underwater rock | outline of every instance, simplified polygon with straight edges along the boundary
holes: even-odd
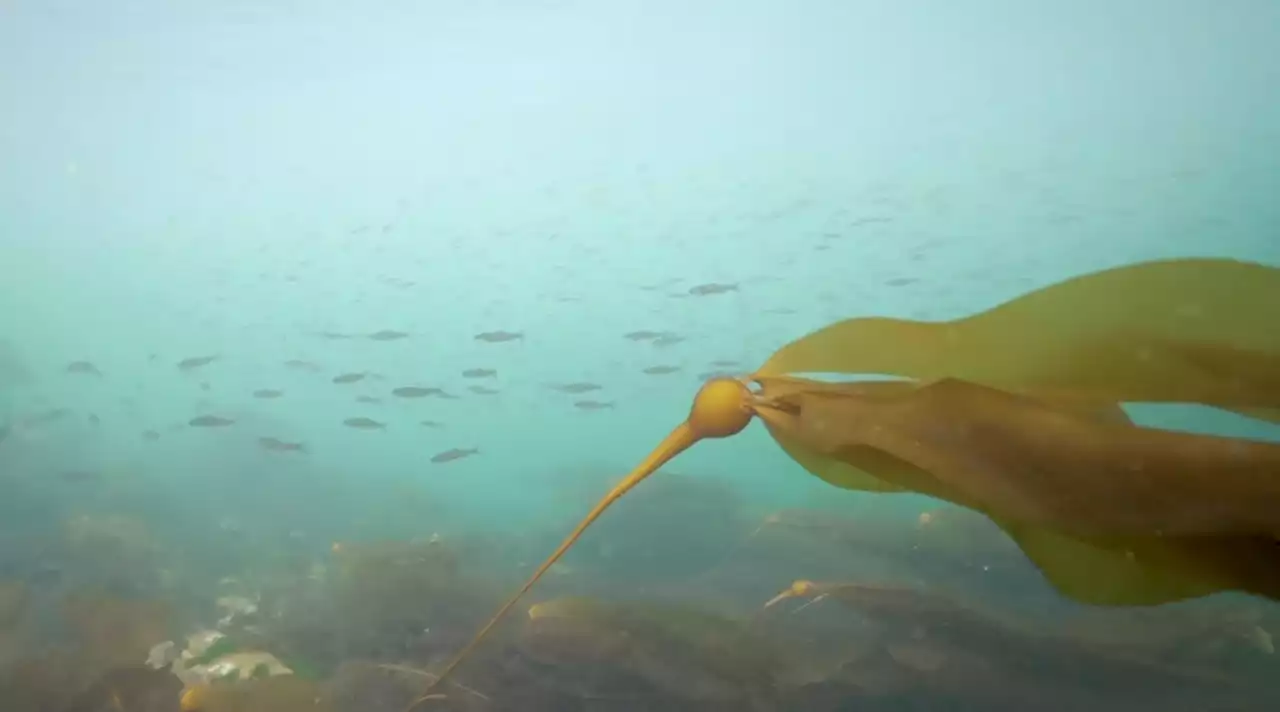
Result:
[[[153,646],[149,652],[146,660],[146,664],[153,669],[163,669],[170,666],[179,659],[180,653],[174,641],[164,641]]]
[[[243,648],[232,638],[217,630],[201,630],[186,636],[186,648],[172,660],[172,671],[187,688],[223,681],[259,679],[293,674],[293,670],[269,652]],[[159,654],[163,644],[153,649],[153,654]]]
[[[217,624],[218,628],[224,628],[230,625],[236,620],[256,615],[258,611],[258,602],[243,596],[223,596],[216,599],[215,606],[222,615]]]
[[[213,646],[226,637],[222,632],[215,630],[200,630],[186,636],[186,644],[182,652],[183,660],[189,660],[204,656]]]
[[[290,675],[257,679],[249,679],[213,684],[197,684],[184,691],[180,699],[180,711],[185,712],[332,712],[332,707],[324,700],[319,684]]]
[[[254,679],[293,674],[293,670],[285,665],[272,654],[262,651],[243,651],[223,655],[206,664],[184,669],[182,677],[190,685],[192,681],[211,682],[230,677],[234,679]]]

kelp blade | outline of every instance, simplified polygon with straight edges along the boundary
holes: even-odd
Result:
[[[1012,394],[953,379],[925,385],[902,382],[831,384],[798,378],[757,378],[761,386],[757,411],[781,446],[812,473],[837,486],[858,490],[919,492],[983,512],[1002,525],[1061,592],[1077,600],[1109,604],[1151,604],[1233,589],[1280,597],[1280,445],[1156,430],[1117,421],[1111,413]]]
[[[1093,605],[1134,606],[1155,605],[1201,597],[1225,591],[1242,591],[1280,601],[1280,542],[1264,536],[1172,537],[1148,536],[1088,538],[1067,535],[1047,528],[999,523],[1059,593],[1072,600]]]
[[[1275,305],[1280,304],[1280,269],[1255,263],[1216,259],[1180,259],[1143,263],[1080,276],[1032,292],[978,314],[953,321],[926,322],[881,318],[859,318],[838,322],[782,347],[756,373],[761,376],[808,373],[887,374],[927,381],[954,377],[1015,392],[1054,394],[1100,402],[1180,402],[1210,405],[1280,423],[1280,328],[1276,328]]]

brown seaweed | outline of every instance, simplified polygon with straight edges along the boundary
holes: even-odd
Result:
[[[164,601],[119,598],[94,592],[86,591],[72,594],[63,602],[62,613],[69,627],[76,633],[81,651],[86,660],[103,667],[126,666],[145,660],[151,647],[171,638],[172,608]]]
[[[1274,305],[1280,304],[1280,269],[1255,263],[1218,259],[1175,259],[1131,265],[1080,276],[1040,289],[981,313],[953,321],[927,322],[880,318],[858,318],[838,322],[780,348],[755,374],[761,376],[807,373],[877,374],[902,376],[921,381],[955,378],[1015,392],[1058,393],[1097,402],[1177,402],[1206,404],[1280,423],[1280,330],[1275,327]]]
[[[1044,684],[1063,679],[1085,690],[1107,689],[1107,679],[1122,683],[1126,694],[1175,686],[1187,691],[1243,692],[1232,675],[1198,666],[1170,665],[1160,659],[1158,644],[1121,649],[1117,646],[1100,646],[1074,632],[1070,618],[1047,621],[1015,615],[935,591],[923,591],[914,587],[868,583],[825,583],[799,580],[764,605],[767,609],[794,597],[811,599],[792,613],[829,599],[866,617],[881,633],[879,643],[888,654],[929,677],[968,661],[979,660],[985,664],[967,669],[971,673],[983,668],[1001,670],[1000,679],[1040,678]]]
[[[1077,600],[1113,604],[1153,604],[1235,588],[1280,598],[1280,445],[1157,430],[1133,425],[1119,408],[1125,402],[1194,402],[1280,422],[1280,331],[1274,328],[1274,304],[1280,304],[1280,269],[1230,260],[1182,259],[1133,265],[1066,280],[964,320],[931,323],[884,319],[842,321],[781,348],[749,380],[713,379],[699,390],[688,418],[601,501],[440,675],[442,681],[607,508],[657,469],[700,439],[734,436],[758,414],[784,451],[813,474],[843,489],[923,493],[985,513],[1003,526],[1060,591]],[[906,376],[910,381],[835,384],[787,375],[796,373],[862,373]]]
[[[182,691],[182,682],[168,670],[157,670],[142,664],[132,664],[113,668],[107,671],[77,695],[65,709],[70,712],[173,712]]]
[[[607,667],[646,683],[662,695],[683,699],[735,701],[747,709],[770,709],[774,687],[788,667],[788,660],[772,642],[752,630],[746,623],[692,607],[653,602],[622,603],[582,597],[565,597],[542,602],[530,607],[520,641],[523,652],[547,664],[592,668]]]
[[[896,383],[830,384],[792,378],[762,378],[755,408],[776,440],[798,462],[823,480],[846,489],[919,492],[983,512],[1003,527],[1061,592],[1080,601],[1111,604],[1158,604],[1234,588],[1280,599],[1280,508],[1280,445],[1105,422],[1037,400],[954,379],[906,387]]]
[[[420,627],[426,627],[442,617],[447,604],[471,592],[460,578],[458,553],[451,546],[439,541],[426,541],[349,543],[335,545],[333,551],[332,594],[344,621],[351,625],[377,628],[380,623],[392,620],[410,621]]]

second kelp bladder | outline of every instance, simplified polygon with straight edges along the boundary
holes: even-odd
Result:
[[[1257,264],[1217,259],[1180,259],[1130,265],[1066,280],[970,317],[941,323],[872,318],[841,321],[782,347],[750,378],[709,380],[696,395],[690,414],[640,465],[612,489],[442,672],[438,685],[607,508],[668,461],[701,439],[735,436],[758,415],[784,451],[812,474],[844,490],[923,493],[981,512],[1003,526],[1060,592],[1082,602],[1116,605],[1156,604],[1227,590],[1244,590],[1280,599],[1280,445],[1230,438],[1174,432],[1133,425],[1120,407],[1127,402],[1194,402],[1280,423],[1280,334],[1273,311],[1280,302],[1280,269]],[[907,380],[831,383],[797,375],[824,373],[893,375]]]

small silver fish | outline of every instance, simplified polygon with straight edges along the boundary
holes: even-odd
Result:
[[[510,332],[502,330],[485,332],[475,335],[474,340],[490,343],[497,343],[508,342],[516,340],[522,340],[525,335],[521,332]]]
[[[573,406],[581,410],[592,411],[610,409],[614,408],[614,402],[604,402],[592,400],[580,400],[574,402]]]
[[[448,399],[455,398],[442,389],[433,387],[405,386],[393,389],[391,394],[397,397],[411,399],[432,396]]]
[[[574,382],[566,384],[551,385],[551,389],[568,394],[581,394],[603,389],[602,385],[586,382]]]
[[[694,286],[688,289],[687,294],[693,296],[707,296],[739,291],[737,283],[707,283]]]
[[[666,375],[675,373],[681,370],[679,366],[663,365],[658,365],[644,368],[642,372],[647,375]]]
[[[284,441],[274,437],[258,437],[258,443],[261,448],[270,452],[279,452],[302,453],[306,453],[306,447],[304,443],[300,442],[292,442]]]
[[[369,430],[382,430],[386,428],[385,424],[366,417],[354,417],[345,419],[343,423],[345,426],[356,429]]]
[[[184,358],[177,363],[177,368],[182,371],[190,371],[207,365],[215,361],[219,358],[216,354],[211,356],[193,357]]]
[[[468,448],[464,449],[455,448],[438,453],[429,460],[435,464],[442,464],[465,458],[479,453],[479,448]]]
[[[194,427],[225,427],[234,424],[234,420],[212,415],[204,415],[193,418],[188,421],[188,425]]]
[[[66,373],[71,374],[89,375],[101,377],[103,375],[97,367],[92,363],[88,361],[75,361],[68,364],[64,369]]]
[[[639,330],[625,333],[623,338],[633,341],[649,341],[663,337],[667,333],[647,330]]]
[[[887,223],[892,221],[892,217],[871,216],[873,217],[863,217],[854,219],[849,223],[849,227],[858,227],[873,224]]]
[[[254,398],[261,399],[274,399],[282,397],[285,393],[283,391],[275,389],[260,389],[254,391],[252,394]]]

